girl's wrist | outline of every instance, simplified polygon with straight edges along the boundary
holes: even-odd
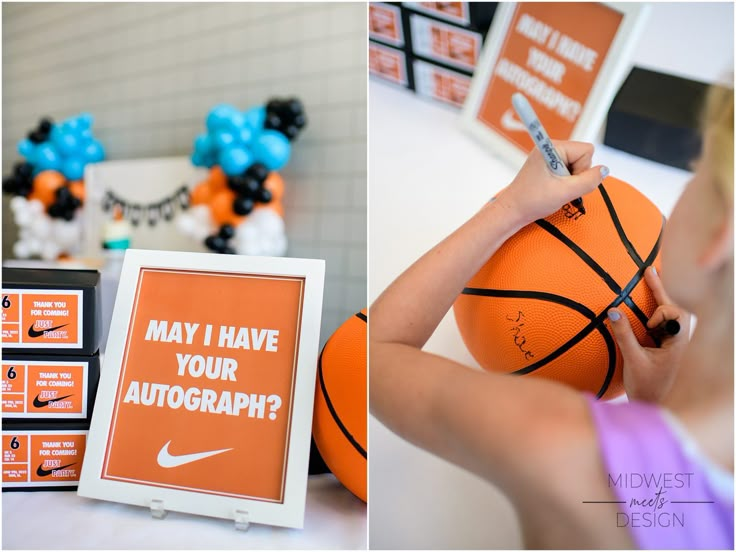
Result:
[[[484,205],[479,214],[491,225],[499,232],[504,241],[516,233],[529,223],[519,209],[511,205],[499,198]]]

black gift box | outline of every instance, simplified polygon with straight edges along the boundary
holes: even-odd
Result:
[[[631,72],[617,94],[608,113],[604,143],[617,149],[664,164],[690,171],[690,163],[699,156],[701,148],[701,140],[699,128],[699,118],[709,84],[635,67]]]

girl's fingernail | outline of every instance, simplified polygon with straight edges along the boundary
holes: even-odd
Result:
[[[658,276],[658,273],[655,266],[652,265],[651,268],[652,271],[655,276]]]
[[[607,166],[602,166],[600,170],[601,179],[602,179],[606,178],[609,174],[610,172]]]
[[[619,320],[621,316],[619,312],[614,310],[609,310],[608,312],[608,316],[610,320],[614,321],[618,321]]]

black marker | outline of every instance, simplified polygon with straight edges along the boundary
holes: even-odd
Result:
[[[676,320],[666,320],[654,328],[647,330],[647,333],[658,343],[664,338],[674,336],[678,334],[681,328],[680,323]]]
[[[516,112],[520,119],[524,124],[534,142],[541,152],[549,169],[556,175],[564,177],[571,175],[568,169],[555,149],[549,136],[539,120],[531,105],[523,94],[517,92],[512,95],[512,104]],[[577,198],[570,203],[583,214],[586,212],[584,207],[582,198]]]

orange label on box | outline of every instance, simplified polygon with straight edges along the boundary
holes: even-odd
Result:
[[[7,418],[85,418],[87,414],[88,363],[24,361],[20,364],[14,361],[3,360],[2,364],[3,416]]]
[[[532,139],[513,111],[511,95],[519,90],[526,96],[552,138],[563,140],[569,139],[620,25],[624,14],[601,3],[518,3],[483,96],[476,118],[528,153],[534,146]]]
[[[139,275],[102,468],[101,478],[273,502],[283,502],[288,442],[304,292],[304,277],[277,277],[197,271],[142,268]]]
[[[66,486],[79,480],[86,443],[86,431],[2,431],[3,447],[3,486]]]
[[[3,289],[3,320],[2,343],[5,348],[23,347],[48,348],[78,348],[82,346],[82,316],[83,298],[81,290],[62,290],[14,289],[11,291]]]
[[[467,24],[470,22],[469,7],[467,2],[409,2],[404,4],[415,10],[425,12],[444,19],[463,24]]]
[[[404,43],[400,9],[395,6],[386,5],[371,3],[369,6],[369,34],[370,38],[384,41],[397,46],[403,46]]]
[[[414,61],[414,69],[415,89],[418,94],[442,101],[458,107],[462,106],[468,94],[471,80],[468,76],[442,69],[431,64],[419,61]]]
[[[472,71],[476,66],[482,42],[482,36],[478,33],[437,22],[428,18],[412,14],[410,21],[412,36],[412,48],[414,53],[422,56]]]
[[[370,42],[369,49],[369,67],[371,73],[403,86],[407,84],[406,64],[403,52],[380,46]]]

